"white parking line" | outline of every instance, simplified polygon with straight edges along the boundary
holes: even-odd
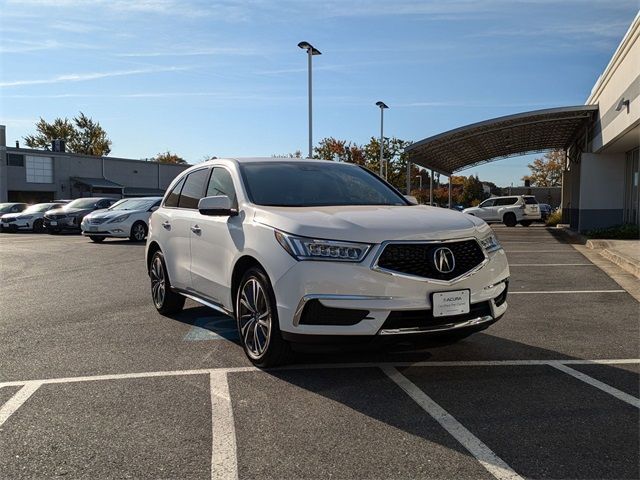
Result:
[[[329,369],[400,367],[458,367],[481,366],[517,366],[558,364],[575,365],[600,364],[606,365],[625,364],[640,364],[640,358],[625,359],[574,359],[520,360],[490,360],[456,361],[390,362],[373,362],[317,364],[294,364],[267,370],[267,371]],[[0,387],[23,386],[29,384],[39,385],[48,384],[59,384],[83,382],[157,377],[210,374],[217,372],[231,373],[244,372],[257,372],[263,370],[253,366],[245,366],[241,367],[224,367],[204,369],[158,371],[71,377],[67,377],[33,380],[21,380],[0,382]]]
[[[40,383],[33,382],[26,384],[11,397],[5,404],[0,407],[0,426],[2,426],[15,411],[40,387]]]
[[[211,479],[223,480],[238,479],[237,465],[237,453],[235,427],[227,375],[225,371],[211,371],[210,376],[212,431],[211,474]]]
[[[486,470],[499,480],[514,480],[524,478],[519,475],[480,440],[431,398],[395,368],[391,367],[382,367],[383,372],[403,390],[426,412],[434,419],[451,435],[471,453]]]
[[[513,253],[572,253],[576,252],[577,253],[573,248],[561,248],[563,249],[543,250],[506,250],[507,255],[508,254]],[[572,246],[568,245],[566,246],[570,247]]]
[[[595,387],[635,407],[640,409],[640,399],[621,391],[579,371],[571,368],[561,363],[551,362],[549,365],[575,378]]]
[[[509,291],[509,295],[526,294],[582,294],[605,293],[626,293],[626,290],[611,289],[613,290],[586,290],[552,291]]]
[[[509,263],[509,267],[547,267],[570,266],[595,266],[594,264],[586,263],[566,263],[544,264],[515,264]]]

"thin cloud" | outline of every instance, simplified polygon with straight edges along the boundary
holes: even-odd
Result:
[[[226,55],[240,55],[245,56],[258,54],[258,49],[235,47],[218,47],[216,48],[195,49],[175,50],[168,50],[148,52],[137,52],[115,53],[114,56],[119,57],[131,57],[135,58],[154,57],[189,56],[203,56]]]
[[[152,73],[169,72],[179,71],[189,69],[186,67],[169,67],[165,68],[156,68],[142,69],[124,70],[107,72],[79,73],[66,74],[44,79],[19,80],[0,83],[1,88],[37,85],[87,81],[105,78],[128,76]]]

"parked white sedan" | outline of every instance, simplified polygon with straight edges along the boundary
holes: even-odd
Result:
[[[29,206],[25,209],[18,213],[9,213],[0,216],[0,226],[3,231],[8,231],[15,232],[21,230],[34,231],[32,232],[39,233],[44,231],[43,217],[46,211],[62,207],[64,203],[41,203]]]
[[[162,197],[144,197],[138,198],[123,199],[107,209],[97,211],[85,216],[81,224],[82,234],[89,237],[93,242],[100,243],[107,237],[120,238],[128,238],[132,241],[144,241],[148,231],[148,224],[150,215],[160,204]]]

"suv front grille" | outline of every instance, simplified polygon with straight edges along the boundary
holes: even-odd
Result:
[[[391,243],[386,245],[377,262],[377,267],[391,271],[431,279],[448,281],[456,278],[472,270],[481,264],[485,259],[485,254],[476,240],[471,239],[457,242],[411,243]],[[451,250],[455,263],[453,270],[447,273],[443,273],[436,269],[434,258],[435,251],[441,247],[445,247]]]
[[[45,215],[45,218],[49,220],[59,220],[64,218],[67,216],[64,214],[52,214],[48,215]]]

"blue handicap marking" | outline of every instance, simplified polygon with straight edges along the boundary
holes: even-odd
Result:
[[[221,315],[217,316],[213,315],[211,316],[201,317],[197,318],[189,331],[182,340],[189,341],[224,340],[237,340],[238,336],[236,324],[235,320],[226,316]]]

